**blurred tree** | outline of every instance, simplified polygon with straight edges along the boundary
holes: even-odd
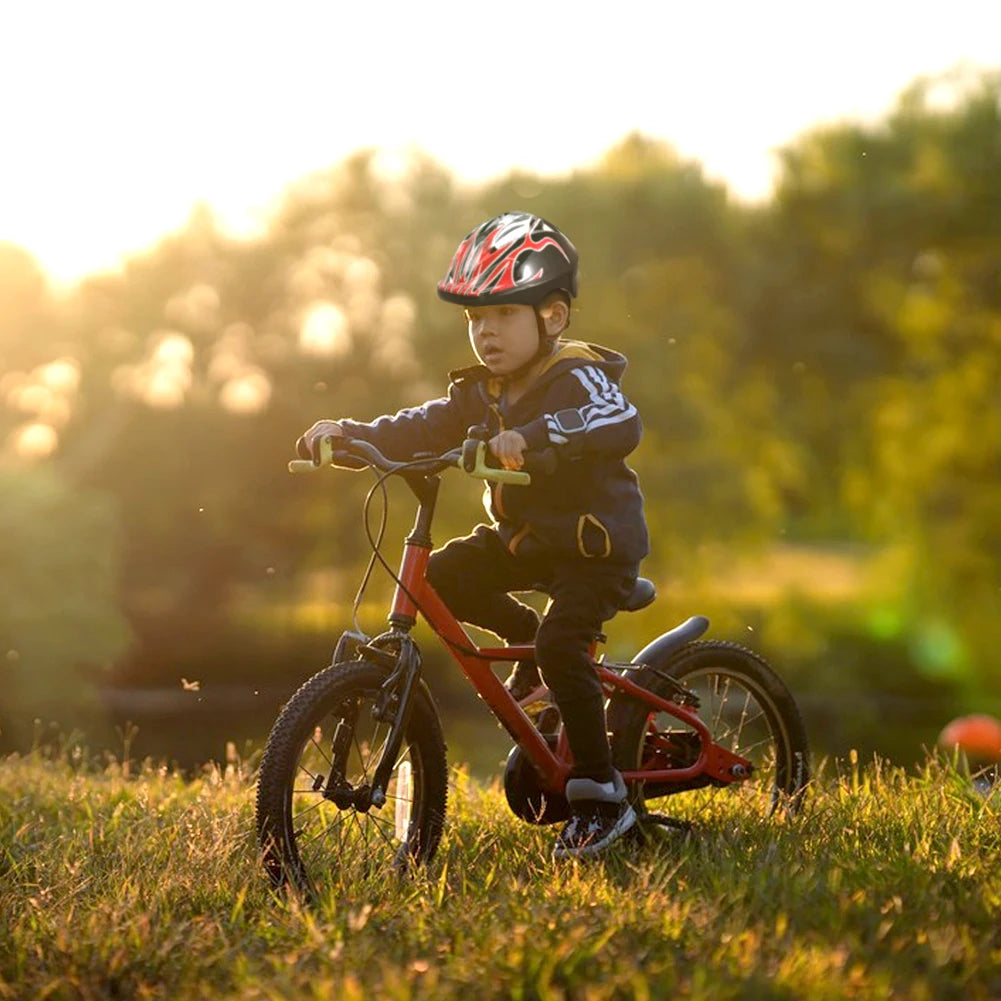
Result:
[[[747,208],[667,145],[629,134],[592,167],[547,179],[521,171],[482,186],[462,186],[423,153],[394,157],[369,149],[289,186],[262,234],[238,241],[221,233],[207,207],[196,208],[186,226],[112,275],[94,276],[69,296],[54,299],[36,262],[18,248],[0,245],[0,465],[18,471],[27,457],[48,462],[61,483],[114,500],[122,538],[120,602],[136,638],[129,656],[116,658],[119,681],[174,682],[195,661],[217,678],[274,676],[276,649],[312,649],[303,632],[340,626],[368,552],[357,519],[369,477],[289,477],[284,470],[297,434],[320,416],[373,417],[444,393],[448,370],[472,360],[459,310],[438,300],[434,289],[462,235],[487,216],[515,207],[535,211],[566,229],[581,251],[581,290],[569,335],[620,349],[631,359],[624,387],[643,413],[646,435],[633,460],[643,483],[655,544],[647,571],[683,595],[718,553],[771,544],[781,535],[807,543],[864,539],[892,551],[898,606],[875,610],[879,640],[909,650],[922,671],[991,686],[985,655],[998,639],[996,568],[999,549],[996,404],[1001,277],[997,74],[917,82],[884,123],[818,128],[789,145],[774,202]],[[465,530],[478,514],[475,485],[457,483],[443,494],[438,539]],[[395,547],[411,512],[396,504],[386,539]]]
[[[901,550],[901,605],[895,621],[911,634],[915,660],[928,675],[960,678],[971,689],[998,691],[998,677],[989,665],[1001,634],[1001,596],[996,575],[1001,549],[1001,490],[997,476],[1001,431],[996,404],[1001,326],[1001,74],[960,71],[913,84],[888,120],[875,126],[842,125],[814,132],[787,150],[774,213],[761,223],[761,233],[771,252],[760,270],[752,316],[761,353],[754,361],[771,366],[797,435],[813,454],[811,493],[801,498],[813,532],[857,533]]]
[[[0,636],[0,725],[7,747],[30,730],[33,716],[54,706],[78,712],[94,705],[97,684],[126,649],[131,635],[119,604],[118,581],[121,536],[111,498],[96,491],[85,491],[65,482],[50,468],[0,469]]]
[[[185,229],[128,262],[122,274],[89,279],[60,311],[61,334],[84,362],[70,393],[71,421],[42,443],[66,478],[107,491],[119,499],[126,541],[121,600],[139,640],[129,661],[119,665],[120,680],[176,681],[180,664],[202,656],[224,631],[231,646],[234,608],[249,595],[277,604],[294,602],[311,567],[356,565],[368,552],[357,526],[364,480],[349,478],[332,496],[329,483],[291,479],[285,469],[296,436],[317,417],[350,414],[369,417],[414,400],[409,390],[425,375],[412,344],[417,308],[406,287],[415,270],[414,235],[395,231],[403,219],[412,232],[425,216],[412,208],[411,188],[441,202],[448,190],[444,173],[419,160],[395,178],[378,173],[371,154],[361,154],[292,188],[268,232],[253,241],[237,242],[220,235],[207,208],[196,209]],[[228,670],[249,673],[235,652]],[[251,632],[240,641],[250,650],[260,645]],[[444,373],[435,373],[436,392],[444,391]]]

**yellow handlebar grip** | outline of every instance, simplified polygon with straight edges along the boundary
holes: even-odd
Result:
[[[475,462],[472,469],[466,469],[468,475],[500,483],[516,485],[529,485],[532,481],[529,473],[518,470],[507,470],[486,465],[486,442],[478,441],[475,456]],[[462,468],[466,468],[461,457],[457,464]]]
[[[307,459],[299,459],[291,460],[288,464],[288,472],[293,473],[299,473],[312,472],[318,469],[331,464],[333,455],[333,449],[332,444],[333,436],[327,435],[320,439],[319,448],[319,464]]]

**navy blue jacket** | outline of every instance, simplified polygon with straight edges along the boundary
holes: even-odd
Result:
[[[403,461],[420,454],[439,454],[461,444],[470,425],[487,425],[491,436],[509,428],[521,432],[530,451],[553,447],[559,459],[552,475],[533,473],[530,486],[488,484],[484,504],[504,543],[512,553],[542,555],[556,560],[601,559],[635,572],[649,547],[641,494],[636,476],[624,460],[640,441],[642,427],[636,408],[623,396],[618,384],[627,362],[622,355],[603,347],[563,340],[533,383],[514,404],[507,403],[504,380],[480,365],[453,371],[447,396],[367,423],[340,419],[346,435],[370,441],[392,460]]]

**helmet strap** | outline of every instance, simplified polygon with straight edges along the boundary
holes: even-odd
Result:
[[[536,320],[539,337],[539,345],[536,353],[535,360],[545,358],[554,353],[562,332],[555,334],[551,334],[546,330],[545,321],[537,307],[533,307],[535,310]]]
[[[551,352],[556,339],[551,337],[546,329],[545,320],[537,307],[533,307],[536,321],[539,338],[539,342],[537,351],[533,361],[548,356]]]
[[[545,321],[537,307],[533,306],[538,334],[538,346],[534,355],[520,367],[508,374],[507,379],[516,379],[525,375],[541,360],[548,357],[553,353],[558,337],[549,334],[545,326]]]

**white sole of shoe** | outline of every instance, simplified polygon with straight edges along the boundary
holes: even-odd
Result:
[[[630,830],[637,823],[637,816],[634,809],[630,805],[616,823],[601,839],[587,843],[577,850],[564,848],[557,844],[553,851],[553,860],[559,860],[570,858],[579,858],[592,857],[602,852],[615,841]]]

